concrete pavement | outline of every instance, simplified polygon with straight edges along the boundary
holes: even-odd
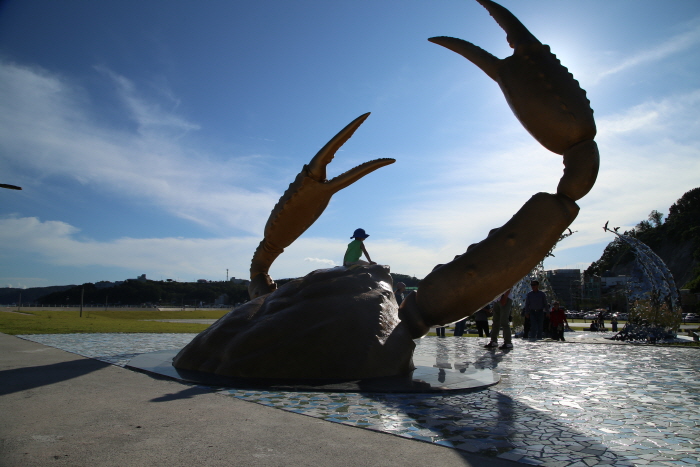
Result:
[[[320,420],[224,396],[204,387],[192,386],[154,377],[72,354],[0,333],[0,466],[188,466],[192,465],[291,466],[416,466],[420,465],[513,467],[521,464],[499,459],[483,457],[436,445]]]

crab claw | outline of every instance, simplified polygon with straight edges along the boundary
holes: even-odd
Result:
[[[594,138],[596,129],[589,101],[575,79],[550,51],[548,46],[542,44],[505,8],[489,0],[476,0],[485,7],[507,34],[508,43],[515,49],[513,55],[505,59],[499,59],[469,42],[449,37],[436,37],[428,40],[457,52],[475,64],[499,84],[511,108],[524,127],[547,149],[564,156],[564,172],[555,194],[537,193],[503,226],[490,232],[487,238],[469,247],[464,254],[434,270],[422,280],[417,292],[410,293],[401,304],[400,318],[410,328],[413,338],[423,336],[432,325],[454,322],[480,308],[520,279],[545,257],[580,211],[575,201],[586,195],[596,180],[599,164],[599,154]]]
[[[273,209],[265,227],[264,237],[255,252],[251,266],[251,282],[249,286],[249,293],[252,299],[275,290],[276,286],[268,274],[272,262],[292,243],[317,220],[327,206],[333,194],[348,186],[368,174],[382,167],[394,163],[395,159],[385,158],[366,162],[330,180],[326,180],[326,167],[333,159],[337,151],[353,134],[370,114],[366,113],[355,119],[330,140],[304,167],[287,189]]]
[[[468,59],[499,84],[510,107],[523,126],[545,147],[551,151],[564,156],[565,171],[557,192],[575,200],[579,199],[589,192],[597,177],[599,162],[597,146],[593,140],[596,134],[596,128],[592,110],[585,92],[571,74],[550,51],[549,46],[542,44],[509,10],[489,0],[477,0],[507,33],[507,39],[514,52],[512,56],[501,60],[471,43],[463,40],[449,37],[435,37],[428,40],[456,52]]]
[[[369,117],[370,113],[368,112],[358,117],[345,127],[328,142],[312,159],[306,167],[307,173],[310,177],[317,181],[322,182],[326,182],[326,167],[333,159],[338,150],[354,133],[365,120]]]
[[[509,10],[489,0],[477,0],[485,7],[507,34],[508,43],[514,50],[513,55],[501,60],[480,48],[464,40],[447,37],[436,37],[429,40],[456,52],[474,63],[499,84],[511,108],[526,129],[545,147],[560,155],[575,144],[595,138],[596,130],[590,103],[576,80],[550,51],[549,46],[541,44]]]

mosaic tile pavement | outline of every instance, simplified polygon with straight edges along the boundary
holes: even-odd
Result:
[[[573,333],[566,342],[515,340],[515,351],[507,352],[486,350],[480,346],[486,341],[474,338],[425,338],[417,341],[416,354],[436,357],[436,365],[493,369],[501,374],[501,383],[476,392],[449,395],[280,392],[218,389],[220,394],[342,424],[383,432],[488,456],[492,456],[532,465],[586,467],[597,465],[632,466],[700,466],[700,349],[633,345],[585,344],[584,336]],[[17,336],[88,357],[123,366],[135,355],[160,350],[182,348],[195,334],[73,334]]]

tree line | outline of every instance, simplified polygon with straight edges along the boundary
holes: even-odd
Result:
[[[248,297],[247,285],[223,281],[218,282],[196,283],[128,280],[120,284],[107,288],[98,287],[91,283],[76,286],[68,290],[48,294],[38,299],[37,303],[44,306],[53,305],[76,305],[82,302],[86,305],[107,305],[111,306],[126,305],[139,305],[148,304],[162,306],[190,306],[202,304],[211,304],[225,293],[229,298],[225,304],[230,305],[247,301]]]
[[[65,290],[54,292],[36,299],[36,303],[41,306],[60,305],[64,306],[81,304],[81,294],[84,305],[108,305],[112,306],[125,305],[142,305],[146,304],[162,306],[198,306],[203,303],[209,305],[226,293],[228,297],[224,304],[231,306],[249,301],[247,285],[224,281],[200,283],[190,283],[144,280],[128,280],[120,284],[108,288],[98,287],[92,283],[87,283]],[[391,273],[395,284],[400,281],[405,283],[409,287],[417,287],[419,279],[407,275]],[[276,281],[279,287],[293,279],[280,279]]]

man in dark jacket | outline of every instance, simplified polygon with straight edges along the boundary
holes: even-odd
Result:
[[[532,339],[542,339],[543,334],[544,311],[549,309],[546,296],[543,292],[539,290],[539,281],[533,280],[531,284],[532,291],[527,294],[525,304],[525,314],[530,317],[530,333],[529,337]]]

